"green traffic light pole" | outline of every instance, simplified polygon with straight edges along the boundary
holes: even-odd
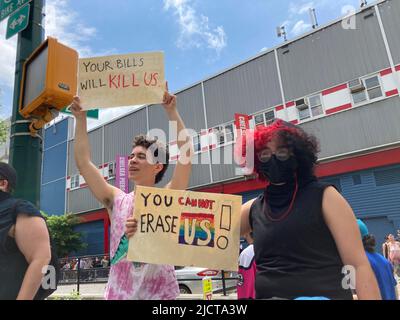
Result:
[[[39,208],[40,196],[41,167],[42,161],[42,141],[41,132],[39,132],[37,137],[31,137],[29,129],[29,121],[21,116],[18,111],[20,96],[20,86],[22,75],[23,64],[31,54],[44,40],[44,29],[42,25],[43,15],[44,0],[33,0],[31,3],[28,28],[19,33],[18,38],[13,103],[13,109],[11,121],[10,150],[10,156],[9,163],[16,169],[18,176],[18,182],[14,196],[30,201]]]

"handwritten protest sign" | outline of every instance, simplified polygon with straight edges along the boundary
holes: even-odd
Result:
[[[164,68],[164,56],[162,52],[152,52],[148,53],[143,53],[79,59],[78,89],[78,93],[83,103],[83,109],[88,110],[95,108],[102,108],[161,103],[165,89]]]
[[[240,237],[240,220],[241,196],[164,189],[136,186],[134,215],[138,221],[138,228],[136,233],[129,241],[129,247],[127,259],[131,261],[158,264],[166,264],[184,266],[194,266],[234,271],[238,269],[238,261]]]

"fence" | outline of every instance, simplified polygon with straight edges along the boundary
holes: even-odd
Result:
[[[93,255],[91,256],[83,256],[60,259],[59,261],[61,271],[58,285],[74,284],[78,285],[76,291],[80,293],[80,285],[84,284],[103,283],[107,283],[110,269],[110,259],[109,255]],[[232,272],[225,272],[222,270],[215,275],[210,277],[213,281],[214,293],[221,293],[226,296],[228,292],[236,289],[236,285],[238,278],[236,273]],[[182,293],[194,293],[193,290],[201,290],[203,277],[189,271],[188,273],[179,275],[177,273],[177,279]],[[184,268],[180,267],[178,270]]]

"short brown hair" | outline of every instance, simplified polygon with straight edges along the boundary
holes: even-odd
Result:
[[[163,164],[163,169],[157,174],[155,180],[155,184],[161,181],[168,167],[169,163],[169,153],[168,146],[161,142],[157,138],[153,138],[143,135],[138,135],[134,137],[133,146],[134,149],[137,146],[141,146],[148,150],[151,147],[155,148],[154,151],[154,156],[158,159],[164,160],[156,162]]]

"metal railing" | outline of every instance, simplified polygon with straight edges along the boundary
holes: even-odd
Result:
[[[75,292],[79,293],[81,284],[107,283],[110,269],[110,259],[108,255],[92,255],[90,256],[82,256],[59,259],[60,268],[61,270],[58,285],[65,285],[76,284],[77,288]],[[221,293],[225,296],[232,290],[236,288],[236,285],[227,286],[227,281],[232,280],[238,281],[238,277],[226,277],[225,272],[221,270],[221,276],[215,276],[209,277],[214,281],[222,281],[222,289],[217,289],[212,292],[215,293]],[[202,281],[202,278],[196,278],[192,277],[188,278],[181,277],[177,277],[178,283],[184,284],[189,281]]]

